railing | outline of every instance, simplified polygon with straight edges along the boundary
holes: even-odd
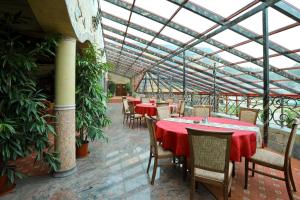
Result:
[[[290,127],[292,122],[295,117],[300,117],[300,97],[278,96],[280,97],[270,97],[269,112],[269,120],[270,124],[274,124],[283,127]],[[261,122],[263,117],[263,96],[257,96],[253,97],[249,96],[243,96],[221,95],[217,95],[215,98],[217,102],[216,105],[215,111],[220,113],[224,113],[228,115],[233,115],[238,116],[240,107],[243,107],[260,109],[260,112],[258,118]],[[187,106],[200,105],[214,105],[214,99],[214,95],[208,94],[200,94],[186,93],[184,96],[185,101]],[[148,97],[155,97],[159,99],[165,100],[169,98],[173,98],[176,103],[179,99],[183,99],[183,95],[179,93],[159,93],[161,94],[153,93],[146,93],[145,95]]]

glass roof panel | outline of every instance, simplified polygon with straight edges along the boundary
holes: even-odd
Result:
[[[175,45],[166,41],[162,40],[158,38],[155,38],[153,42],[154,43],[165,47],[171,49],[169,50],[174,50],[178,48],[179,47]]]
[[[189,0],[192,2],[210,10],[213,11],[217,12],[220,15],[224,17],[227,17],[240,9],[248,4],[252,2],[252,0],[242,0],[244,1],[228,0],[224,1],[216,0],[203,1],[195,0]]]
[[[169,27],[165,27],[162,31],[161,34],[165,35],[169,37],[179,41],[185,43],[194,38],[188,35],[178,31],[174,29]]]
[[[297,8],[300,9],[300,1],[298,0],[284,0],[287,2],[291,4]]]
[[[215,55],[216,56],[222,58],[225,60],[230,62],[233,63],[241,61],[245,60],[244,59],[234,55],[225,51],[222,52]]]
[[[275,42],[284,47],[290,50],[298,49],[299,48],[299,40],[295,39],[299,37],[300,33],[300,27],[299,25],[295,27],[284,31],[276,34],[271,35],[269,38],[271,41]],[[298,42],[296,42],[297,40]]]
[[[101,1],[100,7],[101,5],[101,10],[111,14],[113,13],[113,15],[125,20],[128,20],[129,19],[130,11],[129,11],[118,6],[117,6],[105,1]]]
[[[149,19],[140,15],[136,14],[137,13],[132,13],[131,22],[134,23],[138,24],[139,25],[154,31],[157,32],[163,27],[163,24],[157,22]]]
[[[210,53],[215,52],[220,50],[219,48],[209,44],[205,42],[202,42],[194,46],[197,48],[208,53]]]
[[[247,40],[247,38],[230,30],[228,30],[228,29],[220,33],[213,37],[212,38],[218,41],[222,41],[222,43],[227,44],[225,45],[231,46],[233,45],[241,42]]]
[[[201,33],[205,31],[209,28],[213,26],[214,24],[213,22],[190,11],[184,8],[182,8],[175,16],[172,20],[172,21],[177,23],[181,25],[189,28],[199,33]],[[196,22],[198,23],[195,23]]]
[[[270,57],[269,59],[269,63],[275,67],[280,68],[284,68],[296,66],[298,64],[295,61],[284,56],[277,56],[275,57]]]
[[[106,34],[121,40],[125,39],[124,38],[124,37],[115,33],[105,30],[103,30],[104,34]]]
[[[169,19],[179,6],[176,5],[165,0],[150,0],[152,1],[146,0],[137,0],[135,4],[137,7],[141,7],[142,8],[158,15],[166,18]]]
[[[246,70],[249,71],[254,72],[258,72],[263,71],[263,68],[257,65],[250,62],[245,62],[247,63],[243,63],[239,64],[239,67],[241,67]]]
[[[147,34],[137,30],[129,27],[127,31],[128,33],[140,38],[144,39],[148,41],[151,41],[153,38],[153,36]]]
[[[126,28],[127,27],[123,25],[115,22],[111,20],[104,18],[102,18],[102,23],[108,26],[112,27],[121,31],[125,32]]]

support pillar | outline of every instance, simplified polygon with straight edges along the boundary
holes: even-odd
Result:
[[[59,171],[54,174],[55,177],[64,177],[72,174],[76,171],[75,138],[75,70],[76,48],[76,39],[68,37],[63,37],[59,42],[57,47],[56,58],[55,81],[55,100],[56,126],[56,130],[57,136],[55,139],[55,149],[59,154],[61,165]]]

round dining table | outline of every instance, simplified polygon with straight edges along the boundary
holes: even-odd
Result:
[[[157,107],[155,103],[139,103],[141,104],[137,104],[135,108],[135,112],[139,114],[145,115],[146,113],[149,116],[156,116],[157,114]],[[170,113],[172,110],[176,110],[177,105],[175,104],[171,104],[169,105],[170,109]]]
[[[138,105],[136,104],[141,104],[141,102],[142,104],[141,99],[137,98],[133,99],[128,99],[129,101],[133,103],[134,106]],[[149,103],[153,104],[157,102],[156,101],[155,99],[151,99],[150,98]]]
[[[209,126],[204,123],[195,124],[191,124],[173,121],[161,120],[156,123],[156,136],[158,141],[162,143],[162,147],[165,149],[170,150],[177,156],[182,156],[189,157],[189,149],[188,134],[186,128],[202,129],[214,131],[226,131],[231,130],[234,132],[232,136],[231,144],[230,159],[232,161],[240,161],[242,157],[250,157],[255,154],[256,150],[256,132],[243,129],[241,130],[228,128],[230,125],[234,125],[233,127],[241,126],[248,127],[254,127],[255,125],[245,122],[237,120],[224,118],[208,117],[208,121],[217,124],[227,124],[226,128],[220,127],[215,127]],[[196,121],[200,121],[203,119],[200,117],[181,117],[184,119]]]

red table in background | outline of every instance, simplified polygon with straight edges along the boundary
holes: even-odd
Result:
[[[137,98],[135,99],[128,99],[128,101],[133,102],[134,106],[138,105],[136,104],[141,104],[141,100]],[[151,99],[150,98],[149,103],[156,103],[156,100],[155,99]]]
[[[161,142],[164,149],[170,150],[177,156],[189,156],[189,149],[188,136],[186,128],[189,127],[197,129],[215,130],[218,131],[231,130],[227,128],[220,128],[216,127],[206,126],[202,124],[188,124],[184,123],[167,121],[161,120],[156,123],[156,132],[157,140]],[[256,132],[251,131],[239,130],[233,130],[234,132],[232,136],[231,148],[230,159],[233,161],[240,161],[240,157],[250,157],[255,154],[256,150]],[[235,125],[246,126],[256,126],[249,123],[231,119],[219,118],[209,117],[209,121],[217,123],[231,124]],[[201,120],[201,117],[183,117],[186,119],[197,120]]]
[[[157,112],[156,104],[152,103],[140,103],[142,104],[137,104],[135,108],[135,112],[139,114],[145,115],[146,113],[149,116],[154,116],[158,113]],[[175,104],[171,104],[170,106],[169,104],[170,110],[170,111],[175,110],[177,105]]]

